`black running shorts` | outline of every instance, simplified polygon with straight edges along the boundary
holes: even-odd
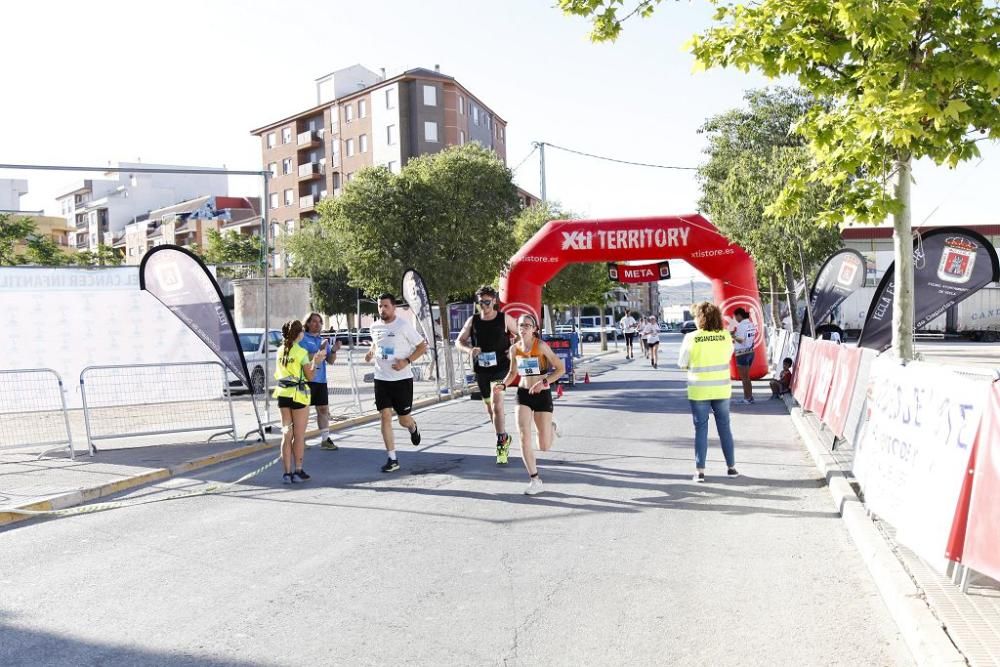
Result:
[[[517,391],[517,400],[519,405],[528,407],[534,412],[553,412],[553,401],[550,389],[545,389],[536,394],[532,395],[526,388],[519,387]]]
[[[310,390],[311,397],[310,404],[312,406],[329,406],[328,387],[325,382],[310,382],[308,383]]]
[[[301,409],[309,406],[304,405],[295,401],[289,396],[279,396],[278,399],[278,408],[286,408],[294,410]]]
[[[488,402],[491,401],[493,385],[501,382],[507,376],[508,368],[498,369],[487,372],[477,372],[475,375],[477,384],[483,400]]]
[[[391,407],[399,416],[409,415],[412,410],[413,394],[413,378],[407,378],[394,381],[374,379],[375,402],[378,412]]]

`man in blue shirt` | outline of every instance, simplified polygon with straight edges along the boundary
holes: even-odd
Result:
[[[311,398],[310,405],[315,406],[316,410],[317,424],[320,430],[320,436],[321,448],[327,450],[339,449],[330,436],[329,429],[330,420],[326,365],[334,363],[337,351],[340,347],[339,340],[331,349],[328,341],[320,335],[322,324],[322,315],[312,311],[305,319],[305,332],[299,344],[311,355],[315,354],[322,346],[327,346],[327,352],[326,363],[316,367],[313,378],[309,383]]]

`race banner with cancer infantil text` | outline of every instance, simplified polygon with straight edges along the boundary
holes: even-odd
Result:
[[[1000,262],[995,249],[987,239],[977,232],[959,227],[934,229],[915,240],[913,255],[914,269],[913,276],[914,330],[918,331],[950,307],[964,300],[989,283],[1000,280]],[[877,288],[868,310],[858,345],[880,351],[887,349],[891,344],[895,284],[893,263],[888,268]]]
[[[160,301],[206,344],[225,365],[246,387],[250,388],[249,373],[230,312],[224,305],[223,296],[218,284],[200,258],[182,247],[166,244],[155,247],[144,255],[139,270],[139,286]]]
[[[945,554],[970,455],[992,380],[986,376],[978,378],[960,375],[946,367],[915,361],[903,367],[894,357],[883,355],[872,362],[868,392],[869,418],[863,435],[857,443],[853,471],[864,493],[866,507],[897,529],[897,538],[933,567],[942,572],[946,565]]]

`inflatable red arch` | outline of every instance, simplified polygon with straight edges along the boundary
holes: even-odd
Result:
[[[590,220],[563,220],[550,222],[531,238],[512,258],[507,274],[501,278],[500,299],[506,312],[515,316],[527,312],[538,318],[541,310],[542,287],[564,267],[572,263],[646,260],[683,259],[711,279],[715,303],[721,307],[727,328],[731,326],[733,310],[741,306],[749,312],[759,331],[763,331],[763,313],[758,292],[754,262],[744,249],[731,243],[706,219],[698,214],[678,216]],[[767,374],[766,350],[762,334],[756,341],[756,354],[751,369],[751,377],[757,379]],[[737,378],[734,361],[731,376]]]

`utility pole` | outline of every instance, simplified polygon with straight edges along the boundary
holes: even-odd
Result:
[[[534,146],[539,149],[540,161],[540,197],[542,202],[547,202],[545,164],[545,142],[534,142]]]

